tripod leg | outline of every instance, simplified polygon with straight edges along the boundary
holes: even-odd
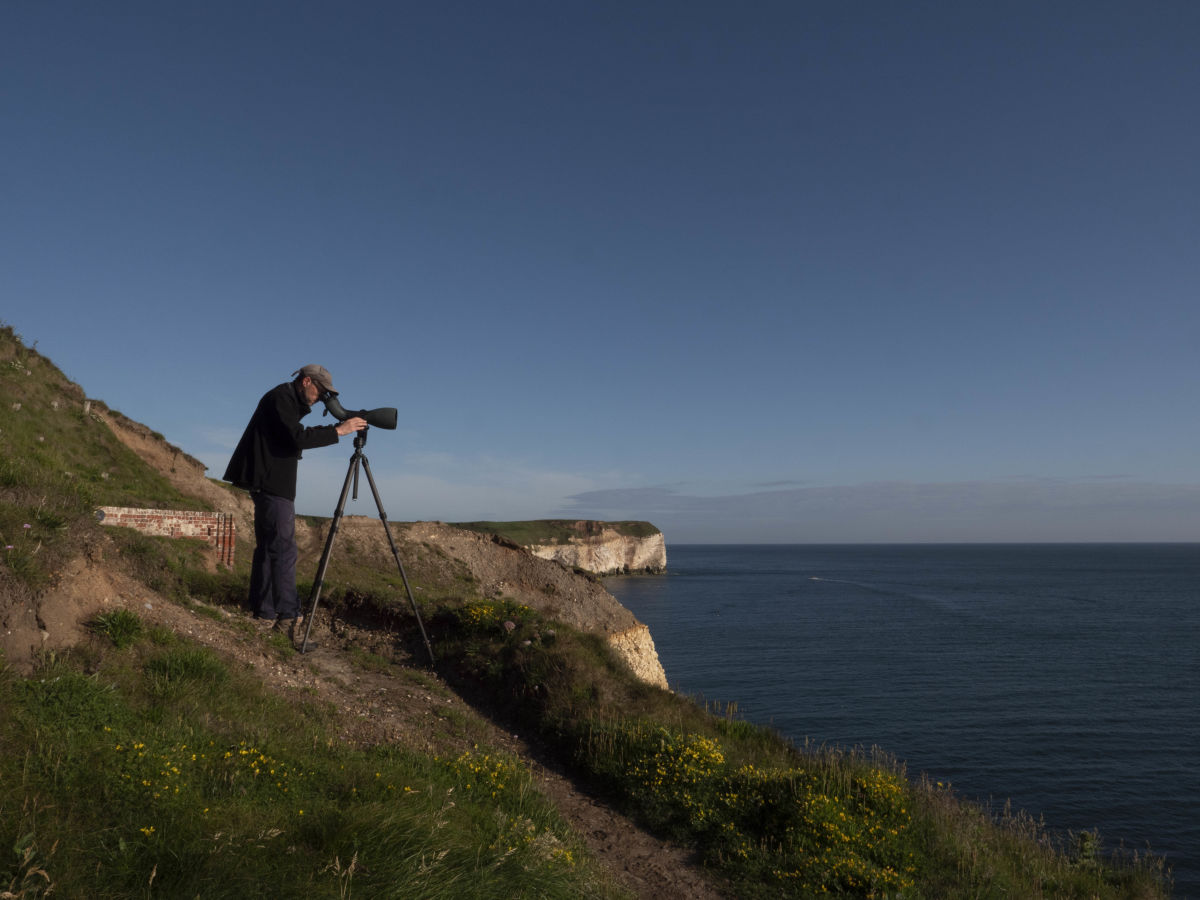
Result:
[[[364,454],[362,458],[362,467],[365,472],[394,558],[398,567],[401,577],[429,656],[430,664],[434,666],[435,660],[433,651],[405,572],[396,544],[391,533],[386,514],[384,509],[367,459]]]
[[[299,650],[302,654],[306,652],[314,615],[321,592],[324,578],[331,554],[332,547],[343,515],[347,497],[352,480],[356,484],[360,454],[356,449],[356,453],[352,456],[340,496],[331,523],[311,593],[309,610],[305,618],[305,629],[303,641]]]

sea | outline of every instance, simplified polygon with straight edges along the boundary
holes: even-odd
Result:
[[[1200,900],[1200,544],[669,545],[667,575],[607,577],[608,590],[649,627],[671,688],[704,703],[736,703],[741,718],[773,728],[800,746],[880,748],[904,764],[909,775],[950,783],[960,796],[999,808],[1007,802],[1043,821],[1056,834],[1098,830],[1105,847],[1153,852],[1172,868],[1177,899]]]

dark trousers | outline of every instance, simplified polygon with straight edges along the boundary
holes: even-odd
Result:
[[[295,581],[295,572],[298,554],[295,538],[295,522],[294,501],[263,492],[252,492],[255,510],[255,534],[256,544],[253,556],[248,606],[256,617],[270,619],[280,618],[289,619],[298,617],[300,610]]]

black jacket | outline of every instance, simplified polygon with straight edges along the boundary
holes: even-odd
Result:
[[[295,385],[289,382],[277,386],[262,397],[233,454],[222,478],[247,490],[259,490],[291,500],[296,498],[297,466],[302,450],[337,444],[338,436],[334,425],[303,427],[299,421],[312,410],[304,403]]]

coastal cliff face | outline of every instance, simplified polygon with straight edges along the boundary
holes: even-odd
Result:
[[[424,548],[436,548],[436,552],[464,568],[485,598],[508,598],[576,628],[601,635],[632,673],[648,684],[668,689],[667,679],[648,628],[597,581],[539,557],[514,544],[485,535],[434,521],[391,525],[406,556],[412,559]],[[394,564],[378,521],[368,517],[346,516],[341,523],[342,542],[355,547],[356,559],[385,568]],[[297,542],[303,558],[315,558],[323,547],[327,534],[328,521],[315,526],[301,519],[297,521]]]
[[[649,684],[666,689],[670,689],[649,629],[647,625],[639,623],[621,632],[607,635],[607,641],[617,655],[639,679]]]
[[[600,523],[586,523],[601,526],[598,533],[586,533],[570,537],[566,543],[534,544],[526,548],[536,556],[600,575],[665,572],[667,563],[664,536],[660,533],[644,536],[625,535]]]

